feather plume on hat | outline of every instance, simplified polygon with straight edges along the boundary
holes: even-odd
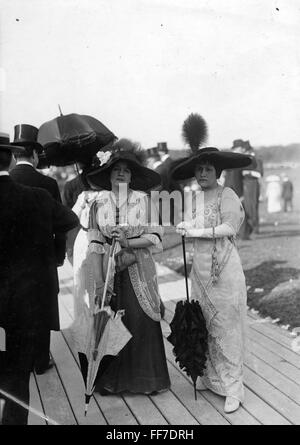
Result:
[[[197,151],[204,142],[206,142],[208,134],[207,125],[205,121],[199,114],[195,113],[191,113],[186,119],[183,124],[182,129],[182,136],[185,143],[188,144],[193,154],[197,152]]]

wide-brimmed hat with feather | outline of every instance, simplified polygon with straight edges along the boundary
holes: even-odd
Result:
[[[189,179],[195,176],[195,165],[202,163],[209,163],[213,165],[218,172],[227,169],[232,169],[246,167],[251,164],[252,158],[246,155],[227,151],[221,151],[214,147],[204,147],[206,148],[199,149],[197,153],[192,156],[188,159],[186,159],[173,170],[172,175],[175,180],[182,180]]]
[[[227,169],[231,169],[248,166],[251,162],[251,157],[242,154],[225,151],[221,151],[214,147],[210,147],[200,148],[203,143],[207,140],[207,134],[208,132],[205,120],[198,114],[192,112],[183,123],[182,132],[183,140],[190,146],[190,155],[183,159],[172,171],[172,176],[174,180],[186,180],[195,176],[195,166],[200,163],[211,163],[216,169],[218,178],[222,170]]]
[[[144,191],[148,191],[160,185],[161,181],[160,175],[156,172],[144,165],[147,157],[145,152],[138,144],[134,143],[127,139],[120,139],[112,145],[111,152],[99,153],[98,156],[101,164],[100,167],[88,173],[87,178],[92,185],[103,189],[110,190],[111,188],[111,182],[110,177],[112,168],[117,162],[122,161],[127,163],[131,171],[132,178],[131,176],[130,188],[134,190]]]

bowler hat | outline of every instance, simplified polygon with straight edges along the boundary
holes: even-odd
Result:
[[[231,169],[245,167],[249,165],[252,161],[251,157],[242,154],[225,151],[221,151],[214,147],[204,147],[206,148],[199,149],[196,154],[185,160],[174,168],[172,175],[175,180],[183,180],[188,179],[194,177],[195,173],[195,166],[200,163],[204,162],[208,162],[212,164],[220,172],[225,169]]]
[[[24,151],[25,150],[21,147],[14,145],[10,143],[9,135],[6,133],[2,133],[1,131],[0,136],[0,150],[2,151],[6,151],[14,153],[19,152],[19,153]]]
[[[25,146],[23,147],[29,146],[33,146],[33,147],[38,153],[42,153],[43,149],[43,146],[39,143],[37,142],[38,132],[38,128],[28,124],[19,124],[14,127],[14,139],[13,143],[16,145]]]

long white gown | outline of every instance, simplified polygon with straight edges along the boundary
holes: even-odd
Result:
[[[211,274],[213,239],[196,238],[194,242],[194,254],[191,274],[192,288],[192,299],[199,301],[205,318],[208,331],[208,351],[206,367],[202,381],[207,388],[220,395],[234,397],[243,403],[244,398],[243,369],[245,346],[245,328],[247,304],[246,286],[245,279],[239,255],[233,239],[219,238],[216,243],[218,261],[220,272],[216,283],[213,283]],[[211,193],[204,193],[204,227],[206,228],[226,223],[237,233],[244,217],[244,212],[238,197],[232,189],[219,186]],[[194,224],[197,228],[197,222],[201,217],[197,208],[198,215],[194,213]]]

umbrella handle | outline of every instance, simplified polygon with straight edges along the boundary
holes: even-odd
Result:
[[[114,238],[111,245],[108,263],[104,288],[101,304],[101,310],[103,310],[107,291],[109,278],[111,265],[112,263],[114,253],[116,246],[116,239]]]
[[[185,241],[185,237],[186,236],[182,235],[182,247],[183,251],[184,265],[185,276],[186,290],[187,301],[189,302],[190,301],[189,297],[188,280],[187,271],[186,254]]]

